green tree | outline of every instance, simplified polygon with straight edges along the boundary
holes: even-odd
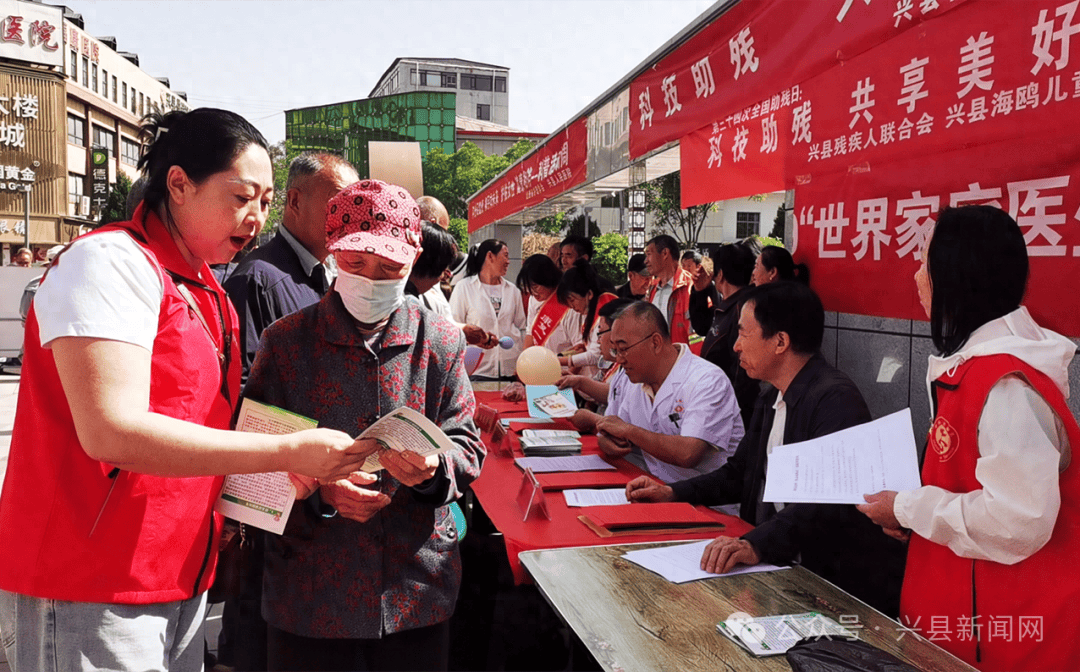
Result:
[[[528,233],[562,238],[566,228],[565,213],[559,212],[552,216],[547,217],[534,221],[527,225]]]
[[[288,165],[296,152],[292,150],[291,144],[284,140],[271,145],[269,153],[272,163],[274,178],[274,194],[267,220],[263,228],[263,233],[276,233],[277,227],[281,224],[286,198],[286,186],[288,174]]]
[[[594,254],[592,261],[599,274],[616,285],[623,284],[626,280],[626,271],[628,259],[628,242],[625,236],[616,232],[611,232],[593,238]]]
[[[449,224],[448,230],[454,237],[461,252],[467,254],[469,250],[469,238],[467,220],[459,218],[451,218]]]
[[[782,205],[778,207],[776,216],[774,219],[774,225],[769,235],[769,237],[783,240],[786,215],[785,207]]]
[[[567,235],[581,236],[594,239],[601,235],[598,223],[583,209],[580,209],[577,215],[571,218],[564,218],[563,221],[566,225],[567,229]]]
[[[653,234],[668,234],[673,236],[683,249],[696,249],[701,231],[708,214],[716,209],[715,204],[705,204],[682,209],[680,197],[680,174],[676,171],[644,184],[642,188],[646,191],[646,210],[652,216]]]
[[[468,141],[452,154],[447,154],[440,148],[434,148],[423,158],[424,194],[435,197],[443,203],[452,218],[467,219],[468,213],[466,199],[531,150],[534,144],[526,139],[520,139],[502,155],[487,156],[474,144]]]
[[[101,213],[97,227],[114,222],[125,221],[129,219],[126,210],[126,203],[128,195],[132,186],[132,182],[122,171],[118,171],[116,182],[110,192]]]

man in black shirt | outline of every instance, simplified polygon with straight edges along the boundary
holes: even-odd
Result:
[[[820,300],[807,286],[793,282],[779,282],[750,290],[739,319],[739,337],[734,347],[748,376],[773,385],[758,398],[751,422],[734,455],[716,471],[666,486],[644,476],[627,484],[627,497],[632,501],[685,501],[693,504],[716,505],[740,502],[740,517],[757,526],[741,538],[719,537],[706,548],[701,562],[703,570],[724,574],[738,564],[788,564],[801,558],[801,565],[890,616],[897,615],[905,556],[904,545],[864,521],[854,505],[765,503],[763,496],[768,455],[774,447],[816,438],[869,421],[871,416],[859,390],[848,377],[827,363],[819,353],[825,317]]]

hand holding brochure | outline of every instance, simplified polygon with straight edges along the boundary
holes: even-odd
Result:
[[[270,472],[227,476],[215,507],[216,512],[241,522],[282,535],[296,497],[296,489],[286,472]],[[277,435],[286,434],[317,427],[317,421],[245,397],[242,404],[236,427],[237,431],[251,432]]]
[[[855,504],[864,503],[863,495],[887,490],[904,491],[921,487],[917,455],[909,408],[879,419],[808,441],[774,447],[768,459],[764,502]]]
[[[384,416],[367,428],[358,438],[375,440],[382,448],[402,452],[407,450],[426,457],[443,453],[455,447],[454,443],[444,434],[440,428],[421,414],[407,407],[401,407]],[[367,458],[361,470],[372,473],[383,469],[377,452]]]

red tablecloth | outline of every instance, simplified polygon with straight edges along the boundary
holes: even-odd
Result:
[[[655,541],[691,540],[715,537],[716,532],[684,533],[673,535],[645,534],[600,538],[577,518],[588,509],[568,507],[561,492],[547,491],[545,497],[550,519],[546,521],[535,512],[525,522],[516,499],[522,480],[522,471],[516,466],[512,457],[497,453],[489,448],[480,478],[472,484],[473,491],[494,525],[504,536],[509,561],[517,584],[529,582],[528,576],[518,559],[518,554],[524,551],[552,548],[633,543]],[[528,414],[525,402],[504,402],[498,392],[475,392],[477,402],[498,409],[503,417],[522,417]],[[740,537],[753,527],[739,518],[722,514],[705,507],[697,508],[726,525],[721,534]],[[622,459],[608,460],[629,480],[645,473]],[[586,435],[582,439],[584,453],[599,453],[595,437]],[[516,458],[522,456],[517,435],[512,432],[509,440]]]

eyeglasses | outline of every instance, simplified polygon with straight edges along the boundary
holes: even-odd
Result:
[[[623,348],[615,347],[613,346],[610,351],[614,359],[622,358],[625,359],[627,352],[632,348],[639,344],[651,339],[651,336],[657,332],[653,332],[646,337],[630,345]]]
[[[600,330],[597,331],[597,335],[598,337],[611,331],[613,329],[609,328],[608,329]]]

